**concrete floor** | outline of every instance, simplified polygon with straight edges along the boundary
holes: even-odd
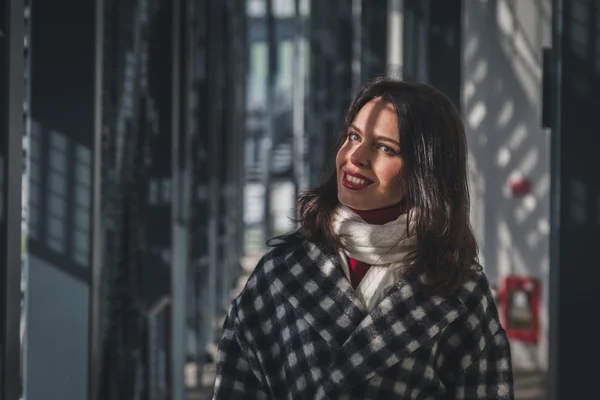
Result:
[[[211,398],[213,387],[215,375],[215,364],[208,364],[205,368],[203,382],[201,387],[196,389],[192,389],[188,391],[187,400],[210,400]]]
[[[514,371],[515,387],[515,400],[544,400],[548,399],[546,385],[546,373],[539,371]]]

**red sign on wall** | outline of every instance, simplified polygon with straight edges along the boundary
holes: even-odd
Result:
[[[518,178],[520,179],[515,179],[510,182],[510,186],[511,192],[514,197],[522,197],[527,195],[531,193],[532,187],[532,182],[528,179],[522,178]]]
[[[540,332],[539,316],[540,312],[540,282],[536,278],[515,276],[507,276],[501,284],[499,295],[499,301],[502,323],[510,339],[518,340],[527,343],[537,344],[539,342]]]

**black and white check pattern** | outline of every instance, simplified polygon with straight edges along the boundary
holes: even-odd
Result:
[[[425,296],[418,281],[403,280],[393,287],[381,303],[368,313],[356,297],[348,281],[341,270],[337,256],[323,251],[297,234],[292,234],[273,242],[274,248],[260,261],[241,294],[232,304],[226,319],[218,353],[214,399],[478,399],[514,399],[510,350],[506,334],[500,325],[497,311],[486,276],[482,274],[474,281],[470,282],[454,297]]]

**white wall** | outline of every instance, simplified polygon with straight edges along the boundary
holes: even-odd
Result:
[[[513,342],[514,368],[533,369],[547,369],[547,322],[549,250],[548,244],[549,224],[549,144],[549,134],[541,128],[541,69],[542,47],[550,45],[551,0],[464,0],[463,29],[463,93],[462,106],[467,126],[470,151],[469,169],[472,197],[472,222],[480,245],[482,265],[493,282],[508,274],[526,275],[540,278],[542,286],[542,340],[539,347]],[[533,182],[532,194],[520,199],[511,196],[508,183],[514,175],[522,175]]]

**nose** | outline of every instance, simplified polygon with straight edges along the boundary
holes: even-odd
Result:
[[[365,143],[361,143],[360,145],[355,148],[350,157],[350,160],[354,165],[362,167],[368,167],[370,163],[370,156],[368,150],[364,144]]]

